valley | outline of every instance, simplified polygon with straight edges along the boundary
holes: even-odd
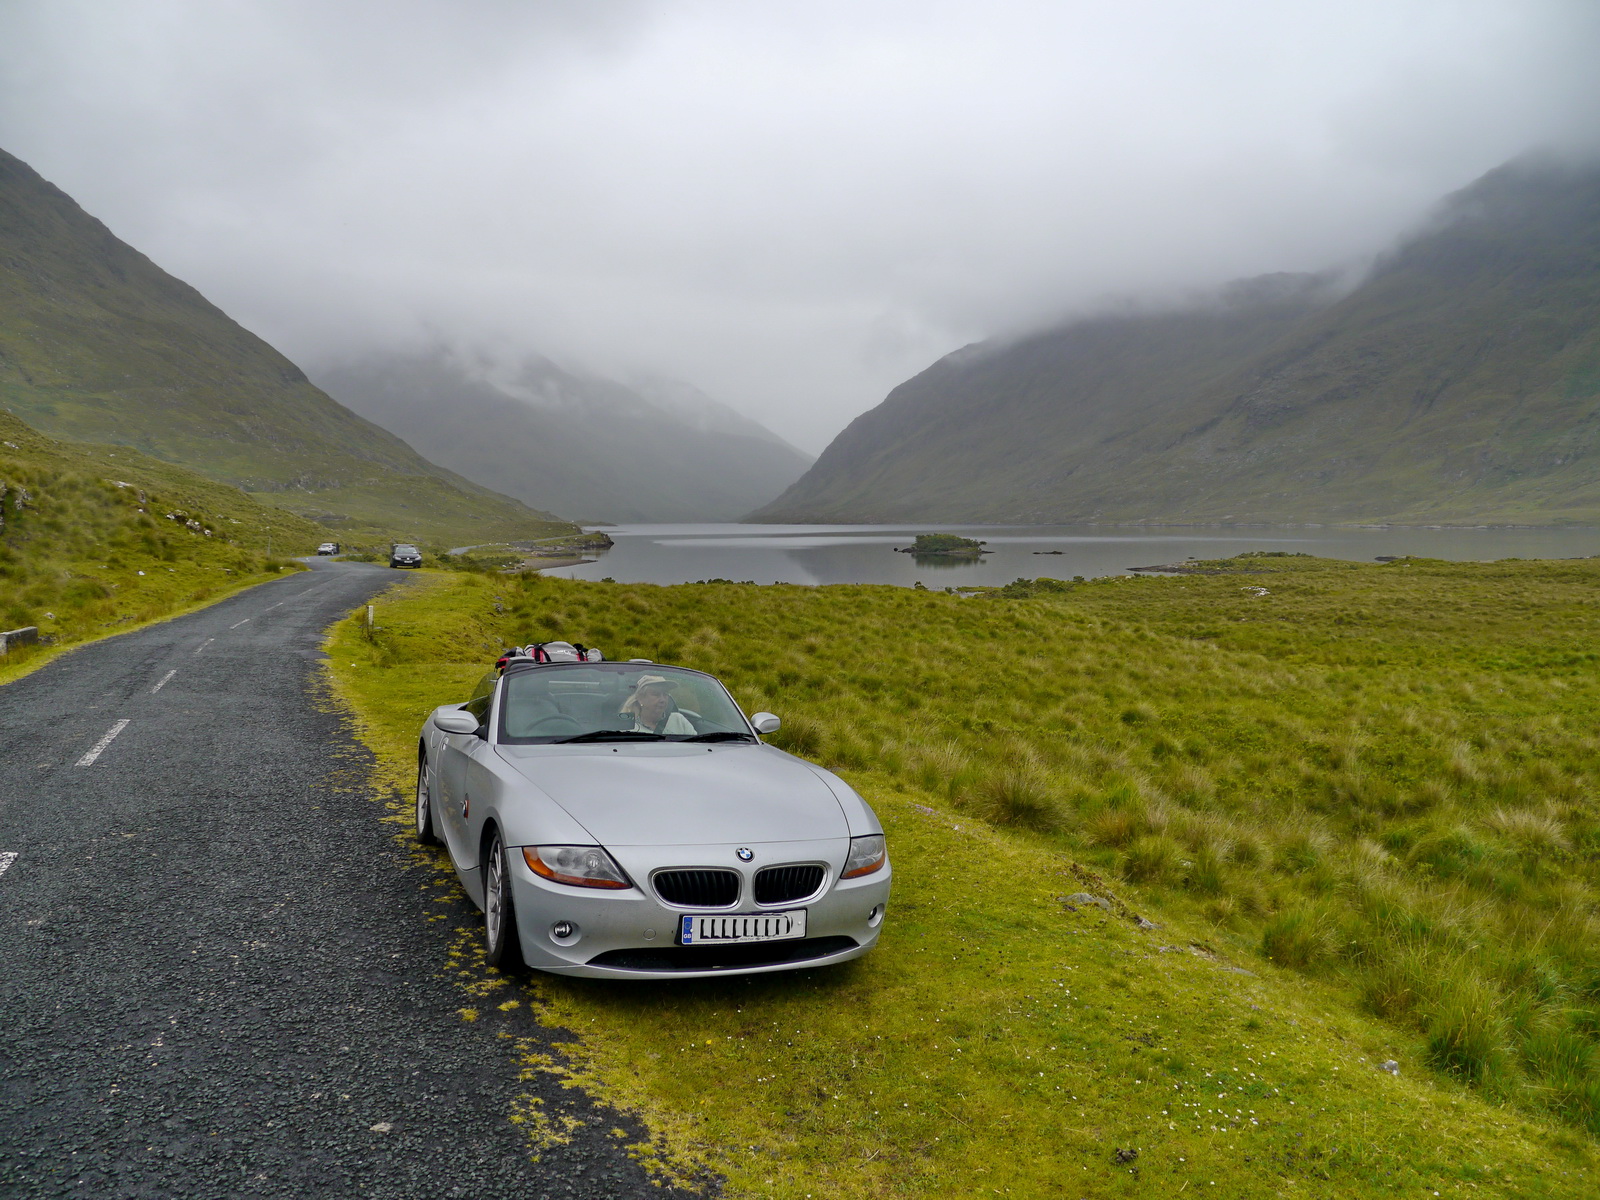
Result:
[[[377,357],[316,370],[315,377],[328,393],[355,412],[394,431],[436,462],[537,508],[563,512],[585,522],[736,520],[798,478],[813,461],[764,427],[684,385],[630,386],[567,370],[546,359],[531,356],[511,371],[440,350]]]
[[[1587,1200],[1600,1195],[1600,57],[1600,5],[1575,0],[1300,4],[408,4],[11,0],[0,12],[0,1199],[727,1200]]]

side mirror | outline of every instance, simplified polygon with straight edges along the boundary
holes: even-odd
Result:
[[[769,712],[758,712],[751,717],[751,725],[759,735],[768,735],[774,733],[781,727],[781,721],[777,716]]]
[[[469,713],[459,710],[451,710],[434,714],[433,721],[435,727],[446,733],[459,735],[476,734],[479,729],[478,719]]]

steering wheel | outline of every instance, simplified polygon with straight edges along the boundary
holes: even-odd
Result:
[[[531,724],[527,729],[525,736],[551,737],[576,735],[585,731],[576,720],[563,714],[555,714],[543,718]]]

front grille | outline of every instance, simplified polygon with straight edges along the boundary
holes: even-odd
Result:
[[[830,936],[818,938],[728,945],[680,946],[621,949],[604,952],[589,960],[588,965],[640,971],[685,971],[736,970],[803,962],[842,953],[856,948],[859,944],[848,936]]]
[[[700,869],[696,870],[668,870],[657,873],[653,881],[656,893],[666,903],[681,907],[711,908],[730,907],[738,901],[740,878],[736,872],[725,870]]]
[[[763,905],[788,903],[804,899],[814,894],[823,883],[824,869],[821,865],[790,865],[764,868],[756,874],[754,882],[754,894],[756,902]]]

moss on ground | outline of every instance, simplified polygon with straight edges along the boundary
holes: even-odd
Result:
[[[1594,1042],[1600,1026],[1600,942],[1594,914],[1600,830],[1595,811],[1598,562],[1362,565],[1277,558],[1209,564],[1219,575],[1093,581],[1062,590],[971,598],[883,587],[652,586],[455,575],[381,604],[376,636],[346,621],[332,635],[334,675],[380,758],[380,793],[409,797],[419,723],[433,706],[460,697],[500,645],[560,637],[716,672],[745,707],[783,715],[782,743],[841,772],[871,800],[888,829],[897,885],[881,947],[845,968],[660,986],[501,978],[482,966],[468,925],[452,967],[472,996],[515,999],[580,1035],[558,1057],[525,1064],[597,1090],[644,1117],[657,1139],[637,1152],[679,1179],[723,1174],[733,1195],[1349,1195],[1469,1189],[1481,1194],[1588,1196],[1596,1191]],[[1112,909],[1061,900],[1078,891],[1109,898]],[[438,886],[449,886],[446,861],[427,853]],[[534,1120],[535,1143],[560,1134]]]

